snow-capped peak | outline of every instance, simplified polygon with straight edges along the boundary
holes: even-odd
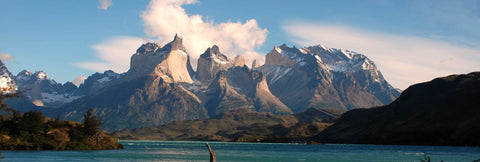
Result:
[[[212,61],[222,64],[228,64],[230,63],[227,57],[221,53],[218,46],[214,45],[212,47],[207,49],[205,53],[201,55],[201,57],[208,58],[212,59]]]
[[[47,74],[43,71],[39,71],[35,72],[34,76],[38,77],[36,78],[40,80],[47,79],[48,79],[48,78]]]
[[[353,53],[349,51],[344,50],[340,50],[342,54],[343,53],[347,58],[352,59],[352,58],[354,54],[355,53]]]
[[[25,81],[30,79],[33,74],[30,72],[26,70],[22,70],[20,73],[19,72],[15,78],[17,81]]]
[[[9,71],[8,69],[3,62],[0,61],[0,92],[12,92],[16,90],[17,90],[17,88],[14,81],[13,76]]]
[[[331,71],[346,72],[353,72],[361,70],[369,70],[376,69],[374,63],[365,56],[359,53],[347,50],[333,48],[329,48],[323,45],[314,46],[303,48],[311,54],[315,56],[315,58],[327,66]]]
[[[308,50],[307,52],[304,48],[299,49],[300,52],[304,54],[308,54]]]
[[[281,54],[282,53],[282,49],[275,45],[274,48],[274,50]]]

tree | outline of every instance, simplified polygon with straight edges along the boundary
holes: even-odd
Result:
[[[18,133],[18,124],[17,122],[21,116],[21,112],[17,111],[5,104],[5,100],[9,98],[19,98],[23,92],[24,91],[16,92],[15,93],[16,88],[12,86],[4,88],[0,88],[0,134],[8,132]]]
[[[19,122],[19,129],[23,131],[26,131],[30,133],[37,133],[43,131],[45,127],[45,118],[42,114],[42,112],[33,110],[25,113],[23,115],[20,119]]]
[[[0,88],[0,121],[6,120],[5,119],[4,115],[6,114],[3,112],[9,112],[15,117],[19,117],[20,113],[17,111],[16,111],[10,107],[6,104],[5,105],[5,100],[9,98],[19,98],[24,91],[16,92],[15,93],[16,88],[12,86],[5,88]]]
[[[93,135],[100,131],[100,128],[102,124],[103,124],[98,116],[94,116],[93,113],[93,109],[89,109],[85,115],[84,116],[84,133],[89,136],[92,135]]]

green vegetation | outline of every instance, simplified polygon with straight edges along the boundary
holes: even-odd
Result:
[[[7,98],[13,97],[17,97],[21,94],[17,93],[10,94],[2,93],[0,97],[0,150],[90,150],[113,149],[120,149],[124,147],[120,144],[119,144],[117,139],[112,138],[102,133],[100,127],[102,124],[98,117],[92,115],[92,110],[89,110],[84,117],[84,123],[79,123],[71,121],[64,121],[57,119],[50,119],[46,117],[39,111],[29,111],[23,114],[7,106],[3,101]]]
[[[111,136],[123,139],[154,140],[195,140],[218,141],[253,142],[280,142],[291,143],[289,142],[302,143],[309,142],[308,139],[322,131],[331,124],[331,120],[338,116],[333,114],[312,108],[302,113],[287,115],[275,115],[268,113],[257,112],[245,109],[241,109],[223,113],[213,118],[205,119],[182,121],[178,121],[156,127],[148,127],[133,129],[127,129],[114,132]]]
[[[12,116],[2,115],[0,122],[0,150],[90,150],[113,149],[119,149],[123,147],[122,145],[117,143],[119,141],[102,133],[99,129],[99,125],[98,120],[91,123],[86,122],[80,123],[69,121],[62,121],[58,119],[51,120],[43,116],[41,112],[37,111],[30,111],[22,114],[15,112]]]

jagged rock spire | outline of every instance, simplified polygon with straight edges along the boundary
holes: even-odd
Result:
[[[171,51],[178,50],[186,51],[184,46],[183,45],[183,38],[179,37],[178,34],[175,34],[174,40],[165,46],[169,46],[170,44],[171,48],[170,49]]]
[[[260,67],[260,64],[259,64],[257,59],[255,59],[254,61],[253,59],[252,65],[252,69],[256,69],[256,68]]]
[[[213,45],[210,49],[209,47],[210,50],[210,53],[219,54],[220,53],[219,48],[217,45]]]
[[[127,74],[128,78],[139,76],[151,73],[160,76],[164,76],[164,79],[169,80],[175,82],[185,82],[189,83],[193,82],[191,78],[192,73],[191,66],[189,62],[189,57],[182,43],[182,38],[177,35],[175,35],[174,39],[163,47],[161,49],[159,44],[148,43],[143,45],[138,49],[136,54],[131,57],[131,64],[129,72]]]
[[[242,66],[246,65],[246,63],[245,58],[241,55],[237,55],[234,59],[234,66],[237,66],[244,67]]]
[[[224,54],[221,53],[218,46],[214,45],[213,46],[207,49],[204,54],[201,55],[198,61],[197,67],[197,71],[196,76],[198,80],[203,81],[207,81],[212,79],[216,76],[219,71],[227,70],[229,68],[233,66],[233,65]]]

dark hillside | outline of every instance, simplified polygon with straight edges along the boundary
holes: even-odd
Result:
[[[343,143],[389,144],[418,145],[437,145],[480,146],[480,103],[480,72],[476,72],[464,75],[453,75],[414,85],[405,90],[398,99],[389,105],[371,109],[360,109],[352,110],[342,115],[339,121],[315,137],[314,140],[318,142]]]

